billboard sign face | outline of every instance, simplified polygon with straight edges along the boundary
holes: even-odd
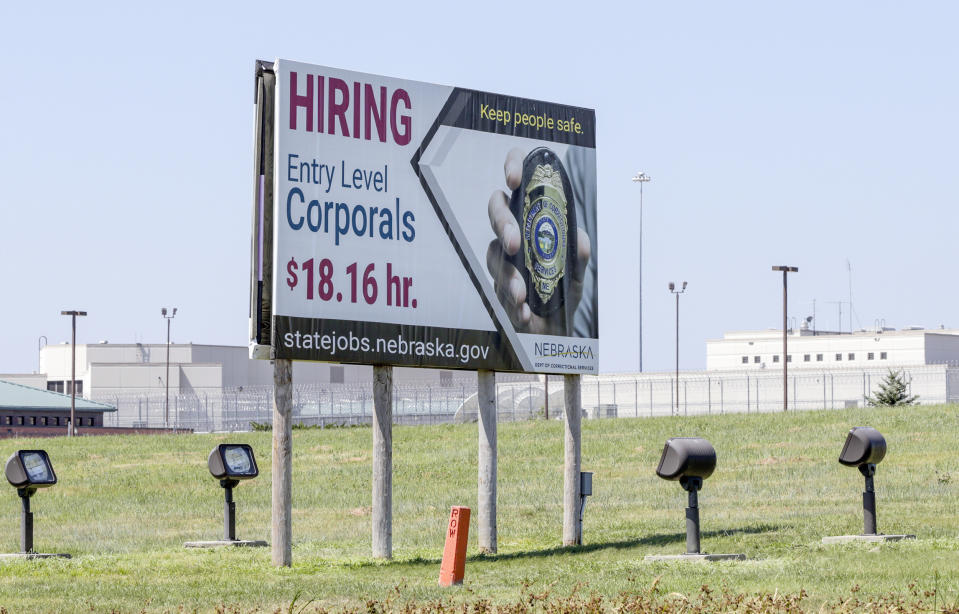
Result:
[[[593,110],[280,60],[274,65],[272,230],[271,323],[271,357],[301,360],[551,373],[596,373],[598,361],[595,118]]]

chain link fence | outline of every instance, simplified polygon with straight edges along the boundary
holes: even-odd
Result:
[[[642,417],[709,414],[775,412],[783,410],[783,379],[781,371],[678,374],[658,373],[653,374],[582,376],[582,410],[586,418]],[[200,432],[219,431],[249,431],[257,424],[269,425],[272,421],[272,387],[242,387],[213,392],[170,394],[168,408],[165,394],[121,394],[95,395],[93,399],[116,407],[118,411],[105,414],[105,426],[185,428]],[[393,386],[393,423],[416,425],[475,421],[478,406],[476,382],[460,379],[452,384],[405,384]],[[865,405],[865,397],[875,393],[889,369],[811,372],[798,370],[786,379],[790,410],[839,409]],[[367,424],[372,422],[373,398],[372,384],[320,384],[294,385],[293,412],[295,424],[324,426]],[[561,419],[564,411],[563,377],[555,376],[546,381],[498,381],[496,389],[498,420]],[[920,404],[959,402],[959,367],[945,364],[903,368],[910,394],[918,394]]]

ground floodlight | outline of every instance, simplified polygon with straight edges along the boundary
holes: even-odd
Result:
[[[28,497],[35,493],[38,488],[53,486],[58,481],[46,452],[42,450],[19,450],[8,459],[5,468],[5,474],[9,483],[20,490],[30,491],[20,495]]]
[[[37,489],[51,486],[57,483],[57,478],[46,452],[42,450],[18,450],[8,459],[5,466],[5,475],[9,483],[16,488],[22,504],[20,545],[22,554],[33,553],[33,514],[30,509],[30,498],[36,493]]]
[[[683,488],[688,492],[688,506],[686,510],[686,554],[700,554],[700,527],[698,503],[698,491],[702,488],[703,480],[712,475],[716,465],[716,451],[708,441],[702,438],[670,438],[666,443],[656,472],[659,477],[668,480],[678,480]]]
[[[246,444],[219,444],[210,453],[208,459],[208,467],[212,476],[217,479],[224,490],[224,539],[219,541],[187,542],[186,547],[250,546],[267,546],[266,542],[262,541],[236,540],[236,510],[233,498],[233,488],[241,482],[258,476],[258,470],[252,447]]]
[[[843,465],[857,467],[865,479],[865,489],[863,493],[864,535],[877,535],[877,530],[875,493],[873,480],[876,470],[876,465],[884,458],[886,451],[886,442],[883,436],[875,429],[871,427],[854,427],[849,432],[838,461]]]
[[[887,448],[886,441],[880,432],[871,427],[854,427],[849,431],[838,460],[843,465],[857,468],[864,477],[865,485],[862,499],[863,503],[864,531],[862,535],[849,535],[824,537],[823,542],[828,544],[843,543],[858,541],[877,542],[895,541],[907,539],[915,539],[915,535],[905,534],[877,534],[876,500],[874,486],[874,476],[876,472],[876,466],[885,456]]]
[[[876,465],[884,458],[887,446],[884,437],[875,429],[871,427],[855,427],[850,430],[839,458],[839,462],[847,466],[859,467],[861,472],[866,473],[862,467],[869,464]],[[874,474],[875,467],[871,470]]]
[[[700,524],[698,502],[698,492],[702,487],[704,480],[712,475],[716,467],[717,457],[714,447],[705,439],[680,437],[667,439],[656,472],[658,476],[667,480],[678,480],[680,484],[688,493],[688,506],[686,510],[686,553],[679,555],[647,555],[644,560],[656,561],[673,560],[700,561],[745,560],[745,554],[705,554],[700,551]]]
[[[219,444],[210,454],[208,460],[208,466],[211,474],[218,480],[236,482],[228,486],[224,484],[224,488],[235,486],[239,480],[257,478],[258,470],[252,448],[246,444]]]

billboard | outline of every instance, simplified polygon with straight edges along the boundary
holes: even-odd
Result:
[[[257,171],[255,184],[251,337],[255,356],[299,360],[549,373],[596,373],[598,364],[598,321],[595,114],[591,109],[280,60],[273,64],[259,63],[257,87]]]

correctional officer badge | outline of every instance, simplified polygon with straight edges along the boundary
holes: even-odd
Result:
[[[565,169],[555,153],[542,147],[534,150],[524,159],[521,184],[511,195],[511,209],[521,229],[522,248],[512,260],[523,276],[527,287],[527,301],[533,313],[543,317],[550,316],[563,305],[569,280],[567,269],[571,270],[576,251],[576,223],[572,189]]]

